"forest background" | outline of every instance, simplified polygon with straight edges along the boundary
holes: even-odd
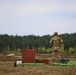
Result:
[[[9,52],[8,53],[14,52],[15,53],[20,53],[22,49],[36,49],[36,52],[39,53],[51,53],[52,51],[52,46],[49,42],[51,38],[53,35],[47,35],[41,36],[29,35],[25,36],[27,35],[21,36],[15,35],[1,34],[0,35],[0,52],[5,53]],[[61,34],[59,35],[63,40],[64,41],[62,45],[61,46],[61,53],[64,54],[76,54],[76,33],[70,33],[72,34],[64,33],[66,34]]]

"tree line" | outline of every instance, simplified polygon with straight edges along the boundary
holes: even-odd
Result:
[[[37,52],[41,50],[42,48],[44,52],[45,51],[46,53],[46,51],[50,51],[50,50],[52,46],[49,42],[51,38],[53,35],[47,35],[41,36],[29,35],[25,36],[27,35],[21,36],[15,35],[1,34],[0,35],[0,52],[4,52],[15,51],[21,51],[23,48],[28,49],[28,48],[31,49],[36,49],[37,51]],[[64,33],[66,34],[62,34],[58,35],[63,39],[64,43],[63,41],[64,50],[68,52],[69,49],[71,48],[75,49],[73,50],[76,51],[76,33],[70,33],[72,34]]]

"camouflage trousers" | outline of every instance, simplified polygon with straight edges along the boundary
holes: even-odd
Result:
[[[52,50],[52,55],[53,57],[52,56],[53,62],[59,62],[60,58],[60,47],[59,46],[57,47],[53,47]]]

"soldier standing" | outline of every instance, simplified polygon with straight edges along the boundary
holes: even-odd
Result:
[[[52,50],[53,58],[53,62],[56,62],[54,61],[58,62],[59,59],[60,61],[60,49],[61,45],[63,42],[63,40],[58,36],[58,32],[54,32],[54,36],[50,39],[50,43],[53,45]]]

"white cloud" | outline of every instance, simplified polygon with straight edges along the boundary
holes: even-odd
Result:
[[[5,12],[9,12],[13,11],[12,12],[19,14],[26,14],[24,15],[31,14],[39,14],[50,13],[63,12],[69,11],[72,12],[70,11],[75,12],[76,12],[76,3],[75,5],[76,0],[74,3],[72,0],[72,3],[68,1],[67,3],[63,3],[59,0],[55,1],[57,0],[52,1],[54,0],[40,1],[42,0],[37,1],[39,0],[31,0],[33,1],[29,1],[25,2],[26,1],[19,2],[16,4],[17,3],[12,4],[11,2],[8,2],[0,4],[0,10]],[[64,1],[65,1],[66,0],[64,0]],[[15,1],[14,0],[14,2],[15,2]],[[60,1],[60,2],[59,3],[59,1]],[[11,11],[10,11],[10,10],[11,10]]]
[[[26,3],[21,3],[19,5],[17,5],[17,7],[16,7],[16,12],[17,12],[17,14],[23,14],[24,15],[25,14],[25,15],[28,15],[28,14],[46,14],[46,13],[58,13],[58,12],[76,12],[76,4],[75,3],[70,3],[68,2],[68,4],[65,3],[64,4],[62,2],[60,3],[56,1],[56,2],[48,1],[46,3],[43,2],[43,3],[40,3],[39,1],[37,2],[35,1],[36,3],[34,3],[32,2],[30,3],[29,2],[26,4]],[[57,3],[56,2],[57,2]]]
[[[0,2],[0,31],[2,32],[6,32],[10,34],[39,34],[41,35],[54,33],[52,32],[57,31],[61,33],[66,32],[75,32],[76,30],[76,0],[46,0],[48,1],[44,0],[32,0],[18,1],[20,0],[12,1],[12,2],[9,0],[10,1],[6,1]],[[5,27],[4,31],[2,28],[4,28]],[[10,33],[9,31],[10,29]]]
[[[28,16],[34,15],[45,14],[49,13],[51,14],[55,13],[53,14],[60,13],[65,13],[63,12],[67,13],[65,12],[74,13],[76,12],[76,2],[75,4],[76,1],[74,0],[70,1],[72,0],[65,1],[67,0],[62,1],[60,0],[46,0],[48,1],[42,0],[27,0],[29,1],[25,0],[27,1],[23,1],[17,2],[18,1],[13,1],[13,4],[11,1],[7,2],[1,2],[0,5],[0,13],[1,15],[5,15],[5,17],[12,15],[10,16],[17,16],[18,17],[23,16],[21,17],[29,15]]]

